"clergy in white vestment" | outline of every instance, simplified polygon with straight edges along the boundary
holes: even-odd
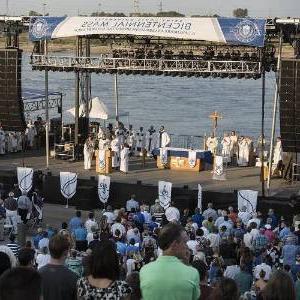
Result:
[[[105,128],[102,128],[100,125],[98,129],[98,134],[97,135],[98,139],[102,139],[102,138],[105,133]]]
[[[163,126],[162,125],[159,131],[159,148],[164,148],[169,146],[171,141],[169,134],[165,131],[165,127]]]
[[[115,153],[113,153],[112,162],[112,167],[116,169],[117,168],[120,166],[120,144],[119,137],[117,136],[112,136],[111,146],[111,150]]]
[[[145,150],[146,144],[146,136],[143,127],[140,127],[139,131],[136,134],[136,150],[138,153],[138,155],[142,155],[144,148]]]
[[[137,141],[136,140],[136,134],[134,130],[132,125],[130,123],[127,135],[126,142],[129,146],[130,152],[132,154],[135,152],[136,148]]]
[[[5,153],[5,133],[1,125],[0,126],[0,155],[6,154]]]
[[[257,141],[256,154],[258,158],[261,158],[262,152],[262,141],[264,144],[264,149],[266,149],[267,149],[266,140],[265,138],[261,138],[263,137],[261,136],[260,135]],[[264,150],[265,153],[266,150]]]
[[[151,125],[147,132],[146,137],[146,144],[147,156],[151,156],[152,152],[157,146],[157,137],[156,130],[155,130],[153,125]]]
[[[102,137],[99,139],[98,144],[98,149],[101,150],[107,150],[111,147],[110,146],[111,141],[107,138],[106,134],[102,134]]]
[[[274,150],[273,160],[272,169],[272,175],[274,175],[275,171],[278,170],[280,176],[282,161],[283,157],[283,151],[282,147],[281,138],[279,137],[277,137],[276,144]]]
[[[238,138],[235,131],[231,131],[230,140],[231,140],[230,147],[230,151],[231,159],[233,162],[233,157],[236,156],[237,158],[238,154]]]
[[[122,122],[118,122],[116,125],[115,133],[116,134],[114,135],[119,137],[119,141],[120,145],[123,145],[125,141],[125,131],[124,124]]]
[[[35,126],[32,122],[31,119],[27,125],[27,127],[25,133],[27,140],[28,146],[31,148],[33,148],[34,144],[34,141],[37,134],[37,131]]]
[[[12,152],[15,152],[13,153],[17,152],[17,147],[18,145],[16,132],[12,132],[10,133],[11,137],[11,142]]]
[[[93,157],[94,149],[94,142],[91,136],[89,136],[86,141],[84,145],[84,169],[87,170],[91,169],[92,157]]]
[[[238,160],[238,166],[248,166],[249,162],[249,158],[250,146],[248,139],[243,136],[242,135],[238,143],[239,147]]]
[[[231,140],[227,133],[224,133],[224,136],[221,142],[222,146],[222,151],[223,161],[226,163],[230,163],[231,161],[231,151],[230,153],[231,145]]]
[[[129,145],[125,143],[122,147],[120,154],[120,171],[124,173],[128,173],[129,157]]]
[[[23,137],[21,132],[17,132],[16,134],[17,142],[17,151],[19,152],[23,150]]]
[[[208,149],[211,153],[215,155],[217,153],[218,141],[217,137],[214,136],[214,134],[211,134],[211,136],[207,138],[206,145]]]

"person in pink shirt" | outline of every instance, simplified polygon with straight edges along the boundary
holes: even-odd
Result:
[[[267,224],[265,226],[265,230],[264,235],[265,235],[269,242],[273,242],[275,238],[275,234],[272,230],[271,225]]]

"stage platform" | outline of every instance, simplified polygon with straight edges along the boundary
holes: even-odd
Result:
[[[125,174],[115,171],[110,175],[112,182],[128,184],[138,184],[137,183],[148,186],[156,186],[159,180],[169,181],[173,183],[173,187],[181,188],[184,186],[191,190],[196,190],[200,182],[204,191],[218,192],[223,193],[232,193],[236,190],[243,189],[249,189],[258,190],[261,194],[260,168],[254,167],[228,167],[226,170],[226,180],[222,181],[213,180],[211,171],[193,172],[189,172],[169,170],[160,170],[156,168],[156,163],[153,159],[147,158],[145,167],[143,166],[142,159],[138,157],[130,158],[129,169],[129,173]],[[68,171],[78,173],[78,178],[88,180],[93,176],[97,176],[95,169],[95,160],[93,161],[92,170],[83,170],[83,161],[73,162],[64,160],[52,159],[49,160],[49,170],[45,166],[46,162],[44,152],[40,151],[29,151],[24,154],[20,153],[9,154],[0,157],[0,174],[15,174],[17,166],[22,166],[31,167],[36,171],[41,170],[44,174],[51,172],[53,176],[58,176],[60,171]],[[282,198],[290,198],[293,194],[297,194],[300,189],[300,182],[292,184],[282,179],[272,179],[270,192],[267,196]]]

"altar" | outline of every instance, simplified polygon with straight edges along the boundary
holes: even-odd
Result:
[[[152,154],[157,157],[157,167],[160,169],[169,169],[178,170],[199,172],[204,170],[208,170],[212,169],[213,161],[213,157],[211,151],[201,150],[195,150],[180,148],[167,147],[162,149],[157,148],[153,150]]]

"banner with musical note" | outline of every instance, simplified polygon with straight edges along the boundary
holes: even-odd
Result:
[[[110,185],[110,177],[108,176],[103,175],[99,175],[98,178],[98,192],[99,200],[103,203],[107,203],[108,199],[109,199]]]
[[[68,200],[72,198],[75,194],[76,193],[77,181],[77,175],[76,173],[66,172],[60,172],[60,178],[61,192],[64,197]]]
[[[258,191],[250,190],[239,190],[238,193],[238,210],[241,211],[243,207],[246,207],[247,212],[251,213],[256,212],[257,203]]]
[[[171,202],[171,198],[172,184],[171,182],[159,181],[158,186],[158,191],[160,203],[161,206],[165,209],[169,207]]]
[[[17,169],[17,173],[19,189],[20,189],[22,193],[27,193],[32,189],[33,177],[33,169],[31,168],[18,167]]]

